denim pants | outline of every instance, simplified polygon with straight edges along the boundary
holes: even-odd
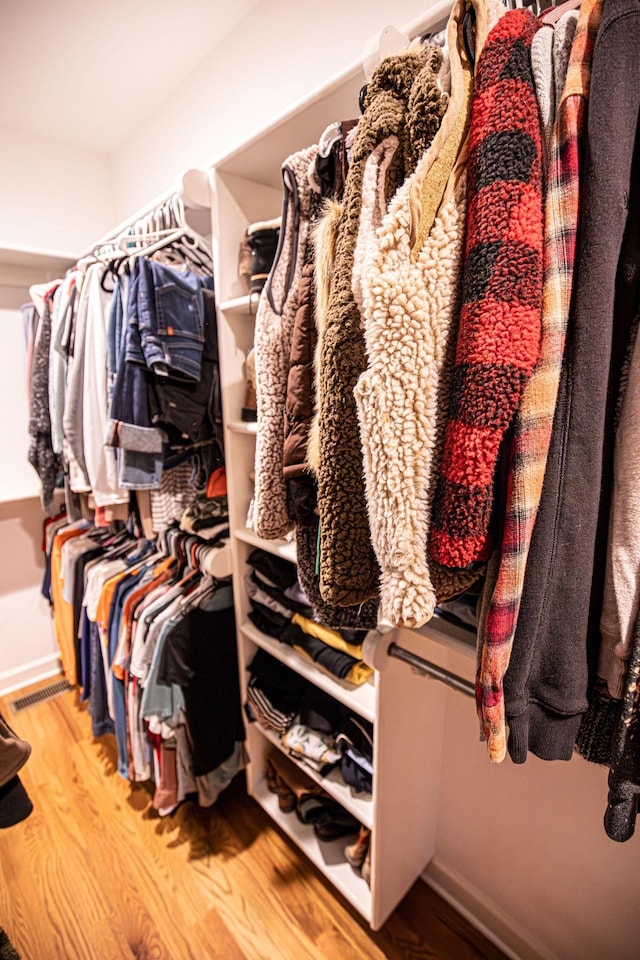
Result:
[[[118,463],[119,483],[125,489],[152,489],[159,485],[163,473],[162,432],[151,424],[149,405],[149,372],[144,365],[137,316],[137,296],[139,276],[139,261],[136,261],[130,280],[127,301],[127,307],[118,339],[118,324],[119,320],[117,300],[112,309],[110,331],[110,344],[117,367],[111,400],[109,430],[107,444],[118,448]],[[115,288],[114,297],[119,296],[119,289]]]
[[[139,258],[134,265],[138,267],[137,300],[137,317],[140,340],[140,351],[149,370],[164,376],[172,376],[198,381],[201,373],[201,364],[204,340],[204,310],[201,277],[189,271],[185,272],[155,261]]]
[[[106,684],[99,632],[97,624],[90,622],[90,658],[91,662],[90,699],[90,711],[93,737],[99,737],[105,734],[114,732],[114,725],[108,711]]]

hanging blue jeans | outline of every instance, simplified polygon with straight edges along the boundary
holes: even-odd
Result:
[[[137,314],[140,343],[143,360],[149,370],[164,376],[173,376],[199,381],[204,341],[204,304],[200,276],[189,271],[182,271],[158,262],[140,258],[137,294]],[[130,358],[135,358],[132,351]]]

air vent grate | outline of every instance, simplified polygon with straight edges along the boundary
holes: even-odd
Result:
[[[36,704],[53,698],[72,689],[73,689],[66,679],[62,679],[46,686],[33,693],[17,698],[11,702],[12,711],[16,713]]]

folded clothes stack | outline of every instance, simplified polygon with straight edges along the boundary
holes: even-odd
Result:
[[[373,728],[371,724],[355,714],[262,650],[258,650],[249,666],[250,678],[247,688],[246,714],[249,720],[276,732],[292,757],[322,777],[338,766],[344,780],[356,793],[371,794],[373,771]]]
[[[259,648],[249,667],[251,678],[248,682],[246,712],[250,721],[257,722],[279,734],[286,732],[296,717],[302,696],[308,684],[305,679]]]
[[[372,669],[362,661],[362,644],[366,631],[338,631],[311,620],[312,610],[299,584],[295,565],[256,548],[249,556],[248,563],[254,569],[245,579],[251,606],[249,618],[260,631],[289,645],[336,677],[357,686],[365,682],[372,676]]]

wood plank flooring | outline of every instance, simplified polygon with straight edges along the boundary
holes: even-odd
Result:
[[[418,881],[381,931],[375,934],[245,793],[243,776],[239,776],[209,811],[186,803],[171,817],[161,819],[152,807],[149,787],[125,782],[116,773],[116,749],[113,737],[92,739],[89,717],[75,690],[13,714],[8,703],[18,694],[0,700],[0,710],[20,735],[30,742],[34,751],[20,775],[35,807],[25,822],[0,832],[0,922],[24,960],[308,960],[503,960],[503,955],[424,884]]]

